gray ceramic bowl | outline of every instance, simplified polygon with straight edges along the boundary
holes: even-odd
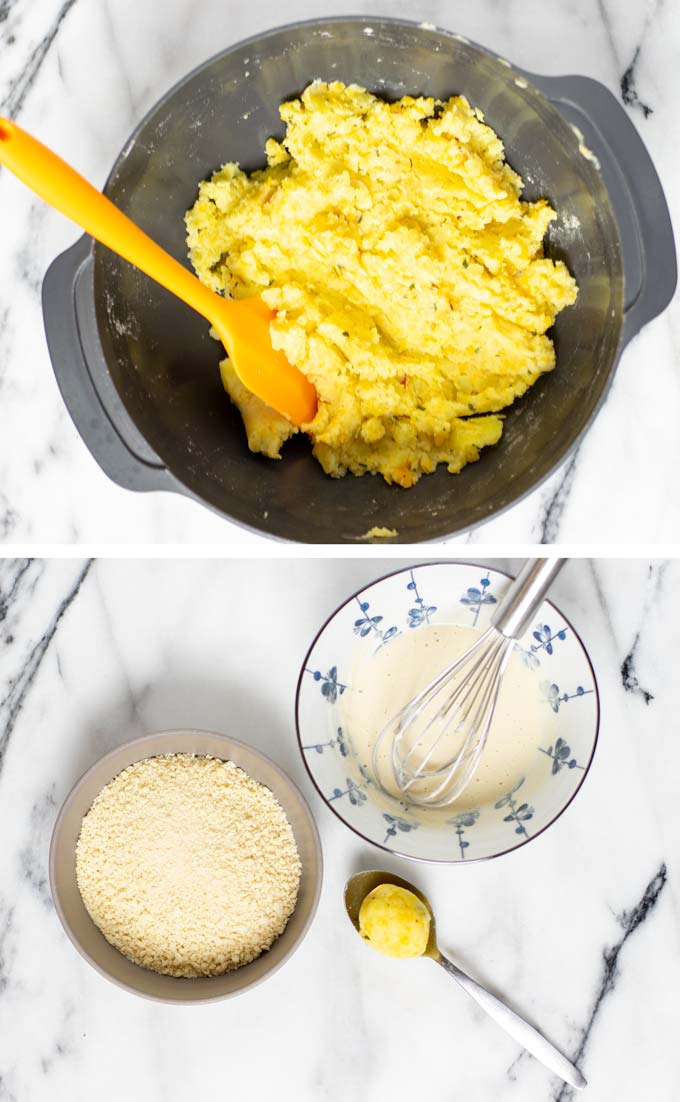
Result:
[[[75,947],[102,975],[129,991],[157,1001],[177,1003],[202,1003],[231,997],[257,984],[274,972],[293,954],[306,934],[316,911],[322,883],[322,853],[317,829],[308,805],[297,788],[281,769],[261,753],[238,741],[222,735],[203,731],[178,730],[149,735],[120,746],[95,763],[78,781],[67,798],[56,821],[50,850],[49,871],[52,894],[59,918]],[[110,945],[92,921],[81,899],[76,880],[75,849],[83,818],[100,790],[121,771],[135,762],[149,757],[168,753],[195,753],[233,761],[256,780],[270,788],[286,813],[292,827],[302,863],[302,876],[296,908],[283,933],[270,949],[250,964],[218,977],[184,979],[161,975],[142,968],[129,961]]]

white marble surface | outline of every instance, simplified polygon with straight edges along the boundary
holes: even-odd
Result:
[[[677,992],[680,982],[678,894],[680,815],[677,793],[677,669],[679,649],[680,563],[576,561],[557,580],[553,595],[588,643],[601,685],[604,725],[592,770],[574,804],[548,832],[513,854],[489,863],[449,869],[403,864],[360,842],[314,794],[295,745],[292,701],[298,670],[314,630],[347,594],[395,564],[364,560],[289,562],[284,573],[272,562],[15,562],[0,563],[0,1098],[4,1102],[118,1102],[180,1102],[224,1099],[382,1102],[389,1097],[480,1102],[567,1102],[571,1095],[535,1061],[527,1057],[441,973],[425,961],[396,964],[374,954],[354,935],[342,911],[341,890],[348,873],[384,862],[422,884],[437,908],[442,947],[537,1024],[581,1065],[589,1081],[587,1102],[671,1102],[678,1097]],[[267,983],[231,1002],[192,1008],[163,1007],[128,995],[101,978],[76,953],[58,924],[46,882],[48,842],[57,810],[78,775],[106,750],[135,735],[172,726],[195,726],[227,731],[265,750],[287,769],[308,796],[322,835],[327,873],[317,918],[297,955]]]
[[[167,0],[162,6],[147,0],[4,0],[0,5],[0,113],[11,115],[55,147],[100,186],[133,125],[174,81],[220,48],[267,27],[303,17],[347,12],[400,15],[452,28],[496,50],[529,70],[557,73],[578,72],[598,78],[619,94],[625,73],[629,112],[652,153],[673,211],[680,211],[680,165],[677,140],[668,140],[676,127],[680,84],[680,21],[674,0],[482,0],[457,6],[442,0],[332,0],[290,0],[283,6],[268,0]],[[7,542],[170,542],[259,543],[265,539],[238,529],[191,502],[167,494],[133,495],[111,484],[92,461],[64,409],[51,372],[43,334],[39,299],[40,281],[51,259],[76,237],[76,231],[3,172],[0,176],[0,420],[0,540]],[[606,405],[575,459],[526,501],[468,536],[471,542],[558,540],[573,542],[676,541],[680,536],[680,503],[675,476],[680,462],[680,437],[675,429],[680,415],[680,308],[677,303],[642,333],[625,353]]]

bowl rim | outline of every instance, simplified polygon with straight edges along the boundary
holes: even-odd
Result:
[[[295,699],[295,719],[298,748],[308,774],[324,804],[345,826],[364,841],[391,855],[413,862],[438,866],[452,866],[471,865],[493,860],[519,850],[545,833],[567,810],[581,789],[590,770],[598,743],[601,719],[600,691],[592,660],[580,634],[568,618],[556,604],[546,598],[544,602],[554,609],[566,623],[580,644],[593,678],[596,705],[595,729],[590,755],[576,787],[567,801],[552,819],[531,836],[508,848],[495,853],[477,857],[445,859],[420,857],[391,848],[366,836],[339,813],[330,803],[316,781],[303,750],[299,707],[305,669],[311,654],[324,631],[341,610],[369,589],[391,578],[417,568],[431,566],[461,566],[489,570],[512,581],[515,577],[506,571],[477,561],[445,560],[440,559],[422,561],[384,574],[352,593],[328,616],[314,636],[305,656],[299,673]]]
[[[201,728],[176,728],[153,732],[125,741],[95,760],[79,777],[71,787],[61,806],[53,827],[49,850],[48,871],[51,897],[61,925],[75,949],[101,976],[118,987],[141,998],[157,1003],[188,1006],[212,1003],[231,999],[258,986],[280,969],[294,954],[306,937],[316,914],[322,889],[324,869],[323,854],[319,831],[308,802],[298,786],[280,766],[267,755],[243,741],[222,733]],[[266,762],[296,794],[309,822],[317,866],[317,872],[308,914],[296,939],[283,956],[261,975],[236,990],[188,1000],[167,996],[150,994],[114,976],[92,957],[83,946],[65,915],[60,896],[59,879],[56,868],[56,848],[66,815],[83,785],[94,773],[120,753],[164,736],[180,737],[206,735],[223,740],[227,744],[241,748]],[[102,787],[130,765],[123,765]],[[146,755],[150,757],[162,756],[157,752]],[[178,754],[187,751],[175,750]],[[135,761],[145,760],[141,757]]]
[[[150,106],[134,126],[112,163],[102,187],[103,194],[108,195],[127,156],[145,126],[171,99],[194,79],[224,57],[284,32],[333,24],[383,24],[405,27],[462,43],[499,66],[508,67],[527,81],[532,93],[537,96],[567,124],[571,125],[536,80],[560,79],[525,69],[488,46],[440,24],[426,24],[416,19],[378,13],[349,12],[295,19],[264,28],[229,44],[201,61],[168,87]],[[509,512],[533,494],[571,458],[591,430],[611,389],[625,345],[623,339],[623,297],[618,303],[618,333],[605,378],[587,420],[576,435],[554,459],[551,466],[521,492],[472,522],[473,530]],[[278,543],[309,543],[307,540],[271,532],[257,523],[236,516],[194,489],[187,483],[185,475],[159,456],[167,472],[181,488],[183,494],[244,531],[251,532]],[[388,541],[393,546],[414,544],[428,545],[460,534],[469,528],[468,524],[420,539]],[[623,282],[623,255],[620,229],[608,188],[601,179],[608,205]],[[110,373],[107,363],[106,372],[135,430],[141,434],[147,446],[152,447]],[[96,282],[99,257],[107,251],[98,242],[92,241],[90,252],[94,263],[94,278]],[[356,538],[342,540],[340,545],[356,543]]]

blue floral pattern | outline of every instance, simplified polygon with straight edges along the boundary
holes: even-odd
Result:
[[[338,726],[336,738],[321,743],[302,745],[302,749],[322,754],[326,748],[337,748],[342,757],[348,756],[348,746],[342,728]]]
[[[552,655],[554,651],[553,643],[557,640],[563,641],[566,639],[567,629],[561,629],[553,633],[548,624],[537,625],[532,634],[536,643],[531,645],[531,651],[534,653],[543,649],[548,655]]]
[[[452,819],[447,821],[454,826],[456,835],[457,835],[461,858],[465,860],[465,850],[469,847],[470,843],[464,838],[465,830],[473,826],[478,820],[480,813],[478,809],[463,812],[457,815]]]
[[[531,670],[535,670],[539,668],[541,662],[532,649],[525,649],[516,644],[515,647],[515,652],[518,653],[522,661],[527,668]]]
[[[540,666],[539,652],[544,651],[548,655],[553,655],[555,640],[563,641],[566,639],[568,628],[564,628],[553,632],[548,624],[537,624],[531,635],[535,641],[528,649],[516,646],[516,650],[520,655],[524,663],[529,669],[534,670]]]
[[[554,713],[558,713],[561,706],[571,700],[582,698],[588,695],[592,695],[595,690],[589,689],[585,689],[580,684],[574,693],[560,693],[559,685],[546,681],[542,681],[539,686],[543,697],[549,704]]]
[[[393,626],[383,631],[379,626],[383,620],[383,615],[369,615],[370,611],[370,602],[355,597],[363,616],[354,622],[354,633],[364,638],[372,632],[376,634],[380,641],[381,646],[385,644],[388,640],[399,633],[398,628]]]
[[[348,796],[350,803],[355,806],[361,806],[367,799],[366,793],[363,791],[364,785],[358,785],[355,781],[347,777],[345,782],[347,787],[343,790],[335,787],[332,794],[328,799],[329,802]]]
[[[374,782],[372,775],[366,765],[362,763],[358,763],[358,770],[364,781],[368,786],[372,785]]]
[[[571,757],[571,749],[568,743],[559,736],[554,745],[550,745],[547,750],[541,747],[538,749],[544,754],[548,756],[552,759],[551,774],[556,775],[564,767],[571,769],[585,770],[572,755]]]
[[[395,837],[398,831],[405,833],[409,833],[413,830],[417,829],[418,824],[415,822],[410,822],[404,819],[387,813],[383,813],[383,818],[388,825],[387,831],[384,840],[385,844],[390,838]]]
[[[473,620],[473,626],[477,625],[480,612],[482,605],[496,604],[497,599],[490,591],[491,584],[489,571],[485,576],[480,579],[479,583],[479,587],[475,586],[469,587],[459,600],[461,604],[469,606],[474,613]]]
[[[535,809],[527,803],[518,804],[514,796],[526,779],[522,777],[513,788],[496,802],[494,806],[498,811],[508,806],[511,810],[504,818],[504,822],[513,822],[515,826],[515,833],[526,837],[530,837],[524,824],[534,816]]]
[[[318,670],[312,670],[307,668],[305,672],[309,673],[316,682],[321,682],[321,693],[330,704],[335,704],[339,695],[342,695],[348,685],[338,682],[338,674],[336,666],[332,666],[326,674]]]
[[[333,748],[335,745],[335,740],[330,740],[324,743],[310,744],[303,744],[302,749],[308,751],[315,751],[320,754],[324,751],[325,748]]]
[[[424,624],[430,624],[430,616],[437,611],[437,606],[433,605],[427,605],[424,599],[420,596],[415,579],[413,570],[410,571],[410,580],[406,589],[415,593],[415,606],[408,610],[408,624],[409,628],[416,628]]]

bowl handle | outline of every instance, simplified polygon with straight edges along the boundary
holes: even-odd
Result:
[[[111,480],[124,488],[136,491],[164,490],[186,492],[168,471],[137,430],[119,399],[109,375],[98,339],[94,309],[92,238],[84,236],[53,261],[44,278],[42,290],[43,314],[47,343],[57,383],[69,413],[86,446],[100,467]]]
[[[614,209],[621,240],[624,276],[624,322],[622,332],[622,348],[651,320],[664,310],[673,296],[677,279],[676,253],[670,215],[660,180],[650,156],[635,126],[618,100],[604,85],[594,79],[573,75],[555,78],[526,73],[529,80],[547,96],[563,116],[583,133],[583,144],[596,157]]]

